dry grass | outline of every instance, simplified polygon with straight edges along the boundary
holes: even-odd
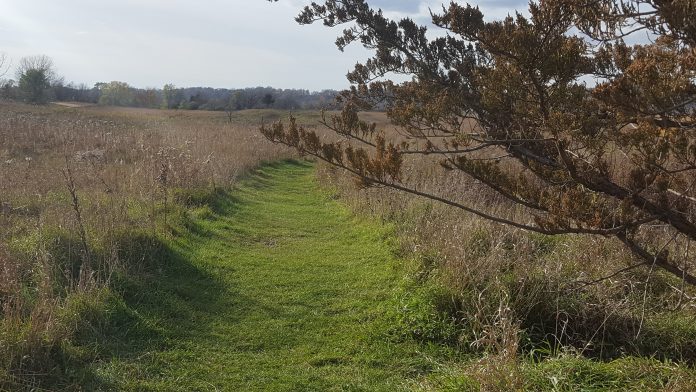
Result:
[[[223,113],[183,112],[133,109],[42,107],[0,103],[0,237],[0,390],[4,379],[26,381],[50,372],[55,351],[93,311],[97,313],[112,276],[141,268],[149,249],[131,241],[141,233],[168,235],[167,217],[177,213],[173,199],[181,200],[193,192],[206,192],[233,184],[238,177],[261,162],[291,156],[290,152],[269,143],[260,135],[253,120],[228,123]]]
[[[258,133],[256,124],[286,116],[277,111],[251,111],[238,114],[231,125],[223,113],[92,107],[38,107],[0,103],[0,225],[4,230],[0,234],[0,379],[26,382],[50,373],[55,352],[84,322],[100,312],[113,276],[144,268],[150,249],[140,238],[168,235],[167,219],[175,219],[178,203],[232,183],[244,172],[263,161],[290,156],[291,152],[270,144]],[[403,331],[433,331],[416,338],[440,339],[462,351],[481,354],[481,359],[459,371],[485,390],[521,390],[534,373],[525,368],[522,359],[564,358],[567,353],[607,360],[627,355],[652,356],[689,364],[696,361],[695,305],[693,293],[680,291],[680,283],[660,274],[639,269],[587,286],[581,284],[606,276],[632,262],[632,257],[617,242],[598,237],[540,236],[497,225],[455,210],[383,188],[357,189],[346,174],[323,165],[319,178],[335,186],[342,198],[358,211],[397,223],[404,253],[418,261],[411,278],[420,287],[435,287],[428,299],[440,315],[437,325],[403,325]],[[436,193],[519,221],[532,220],[530,215],[474,181],[415,158],[406,163],[405,182],[418,189]],[[384,114],[368,113],[366,119],[387,127]],[[319,115],[299,112],[300,121],[316,124]],[[420,323],[424,318],[401,317],[403,323]],[[678,372],[689,382],[693,382],[690,373]],[[676,391],[682,382],[670,381]]]
[[[227,124],[220,113],[207,115],[136,109],[111,111],[103,108],[74,109],[40,108],[17,105],[3,105],[0,120],[0,169],[3,209],[3,218],[12,221],[26,221],[29,215],[51,221],[70,220],[60,214],[66,212],[64,201],[57,195],[65,193],[66,186],[63,172],[68,166],[73,170],[80,192],[89,193],[90,199],[107,201],[112,206],[129,199],[148,200],[156,199],[161,186],[163,170],[167,171],[166,186],[171,187],[227,186],[246,170],[262,161],[276,158],[287,153],[265,141],[252,125]],[[99,202],[87,208],[99,208]],[[96,214],[85,213],[88,217]]]
[[[507,387],[486,386],[485,390],[518,390],[523,383],[517,364],[519,355],[538,359],[551,358],[568,351],[578,356],[609,360],[631,355],[690,363],[696,362],[696,330],[693,326],[696,318],[696,302],[692,292],[683,288],[678,280],[646,268],[633,270],[593,284],[585,284],[611,275],[616,271],[636,262],[630,253],[618,241],[596,236],[545,236],[526,232],[489,222],[475,216],[386,188],[357,188],[348,174],[324,165],[319,173],[323,181],[332,184],[342,198],[358,211],[396,223],[404,252],[418,260],[412,279],[421,285],[441,287],[444,294],[435,299],[436,307],[457,325],[456,347],[460,350],[485,354],[485,358],[468,369],[479,385],[502,383]],[[431,157],[411,157],[405,164],[403,181],[412,188],[445,197],[493,214],[523,222],[534,222],[528,211],[513,204],[479,183],[459,173],[443,171]],[[668,239],[657,230],[652,232],[656,249]],[[684,251],[686,244],[674,244],[672,251]]]

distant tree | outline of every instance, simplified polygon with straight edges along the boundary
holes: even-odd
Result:
[[[0,98],[5,99],[11,100],[16,99],[16,85],[15,81],[10,79],[11,80],[6,80],[2,81],[2,85],[0,87]]]
[[[9,70],[9,61],[6,53],[2,52],[0,52],[0,79],[4,77],[7,73]]]
[[[37,69],[29,69],[20,76],[18,86],[24,100],[29,103],[36,104],[45,104],[49,99],[49,90],[51,86],[48,78],[46,75],[45,71]]]
[[[228,122],[232,122],[234,112],[241,109],[242,95],[241,91],[237,91],[229,95],[225,108],[226,113],[228,118]]]
[[[55,74],[53,62],[48,56],[41,55],[39,56],[31,56],[22,58],[19,62],[17,67],[18,87],[22,98],[27,102],[35,104],[44,104],[51,98],[51,87],[54,82],[61,81]]]
[[[133,104],[134,98],[132,89],[126,82],[113,81],[102,85],[101,86],[101,95],[99,99],[99,105],[118,106],[129,106]]]
[[[217,89],[201,87],[183,88],[178,88],[168,85],[167,88],[157,92],[163,96],[168,95],[170,104],[161,106],[171,108],[178,107],[192,109],[225,111],[258,108],[267,106],[262,101],[266,94],[270,94],[275,101],[269,106],[278,108],[293,109],[301,108],[308,109],[335,108],[336,91],[329,90],[318,92],[310,92],[306,90],[296,90],[290,89],[284,90],[267,87],[259,87],[240,89]],[[230,107],[230,97],[235,101]],[[184,105],[180,105],[183,100],[187,101]]]
[[[163,93],[162,109],[178,109],[180,106],[183,99],[183,94],[181,89],[177,88],[172,84],[166,84],[163,88]]]
[[[275,99],[273,95],[269,93],[265,94],[261,100],[261,101],[267,108],[271,106],[275,101]]]
[[[200,108],[202,104],[206,103],[206,100],[202,97],[200,93],[196,93],[196,94],[190,97],[189,100],[189,106],[191,110],[197,110]]]
[[[246,89],[241,91],[240,101],[240,105],[241,109],[252,109],[256,107],[261,98],[260,94],[256,91],[254,91],[258,89]]]
[[[52,86],[54,91],[55,99],[58,101],[77,101],[76,96],[77,90],[71,82],[66,85],[60,82],[60,84]]]
[[[160,105],[160,95],[156,89],[152,88],[141,90],[135,90],[134,95],[133,104],[138,107],[153,108],[158,108]]]
[[[362,185],[388,187],[444,203],[492,221],[541,234],[581,234],[618,239],[637,260],[615,274],[639,267],[660,269],[689,284],[696,285],[696,262],[688,250],[696,235],[696,35],[694,1],[620,0],[546,0],[529,2],[529,18],[521,14],[487,22],[478,8],[453,2],[431,18],[434,24],[448,33],[432,37],[411,19],[391,20],[362,0],[328,0],[307,6],[297,19],[302,23],[321,21],[327,26],[348,25],[336,42],[341,50],[354,41],[375,52],[373,57],[347,75],[353,86],[342,95],[343,113],[324,122],[326,126],[352,143],[325,141],[315,132],[299,126],[294,120],[261,128],[265,136],[353,173]],[[457,195],[427,193],[404,182],[403,163],[415,156],[421,158],[413,164],[440,166],[447,172],[465,174],[526,212],[515,216],[500,216],[494,211],[476,207]],[[391,122],[402,129],[398,136],[390,136],[359,118],[358,113],[380,104],[385,105]],[[642,44],[629,45],[624,39],[629,32],[644,32],[653,39]],[[405,75],[408,81],[399,84],[383,79],[391,73]]]
[[[287,110],[293,110],[298,109],[300,105],[298,103],[296,99],[293,95],[287,94],[289,95],[283,95],[277,99],[274,104],[275,108]]]
[[[49,57],[45,55],[37,55],[33,56],[22,57],[18,63],[16,72],[18,79],[27,72],[31,70],[37,70],[42,71],[49,82],[52,83],[58,79],[55,72],[53,60]]]
[[[78,102],[87,102],[98,103],[98,95],[95,99],[93,96],[95,94],[93,90],[89,88],[83,83],[76,85],[70,83],[66,86],[61,89],[65,91],[56,94],[58,100],[61,100],[61,97],[69,96],[70,100]]]
[[[85,102],[95,103],[94,104],[98,103],[101,95],[101,87],[105,84],[103,83],[95,83],[95,85],[90,89],[86,89],[86,85],[85,88],[84,92]]]
[[[0,51],[0,99],[14,99],[14,92],[15,84],[14,80],[9,79],[9,80],[3,79],[7,74],[9,70],[9,61],[6,54]]]

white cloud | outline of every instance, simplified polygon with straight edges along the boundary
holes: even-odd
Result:
[[[272,3],[262,0],[210,0],[194,2],[179,0],[0,0],[0,49],[16,61],[24,55],[45,54],[53,58],[59,72],[69,81],[92,83],[100,81],[123,80],[137,86],[157,86],[170,82],[183,86],[204,85],[216,87],[241,87],[263,85],[316,89],[346,87],[345,75],[357,61],[367,58],[368,52],[355,44],[341,54],[333,44],[341,29],[330,29],[320,25],[300,26],[293,20],[306,0],[288,0]],[[428,6],[438,10],[442,2],[414,0],[375,0],[368,3],[382,7],[390,17],[411,16],[422,24],[429,21]]]

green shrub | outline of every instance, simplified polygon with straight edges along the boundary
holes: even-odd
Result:
[[[425,343],[436,343],[448,345],[457,345],[459,336],[459,329],[452,315],[452,297],[444,289],[431,286],[417,286],[406,290],[398,299],[395,307],[393,332],[402,339],[408,338]]]

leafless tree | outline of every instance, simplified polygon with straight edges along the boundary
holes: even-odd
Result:
[[[16,73],[18,79],[28,71],[32,70],[42,71],[52,85],[58,79],[55,72],[53,60],[49,57],[45,55],[36,55],[24,57],[18,62]]]
[[[10,65],[10,62],[6,53],[2,52],[0,52],[0,78],[4,77],[7,73],[9,69]]]

